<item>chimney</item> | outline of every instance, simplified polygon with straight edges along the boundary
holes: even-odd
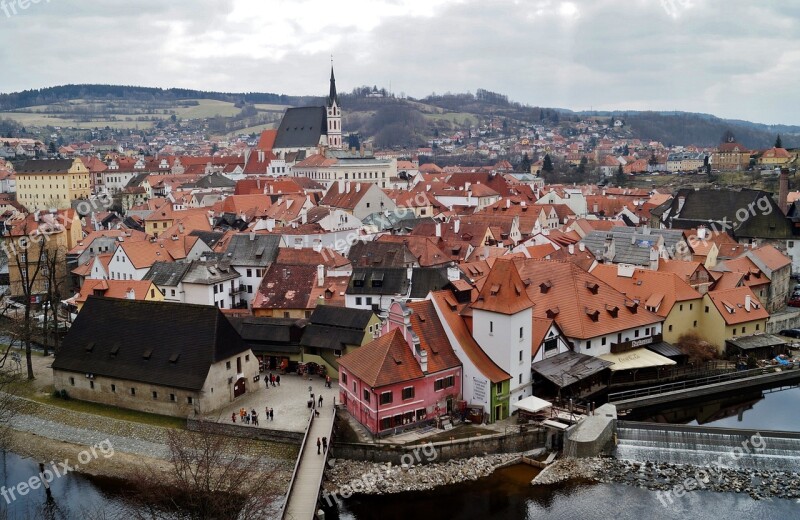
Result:
[[[322,287],[324,287],[325,281],[325,266],[321,264],[317,266],[317,286],[321,288]]]
[[[706,240],[707,238],[707,229],[706,227],[701,225],[702,226],[698,226],[697,231],[697,238],[701,240]]]
[[[507,198],[506,201],[506,208],[510,208],[510,203],[511,203],[510,199]]]
[[[258,153],[258,162],[264,162],[265,158],[265,153],[263,150],[259,150]]]
[[[431,184],[427,184],[426,187],[426,191],[430,191],[432,187]]]
[[[579,242],[579,251],[584,252],[585,250],[585,244],[583,242]]]
[[[255,232],[251,230],[249,234],[249,239],[251,242],[255,240],[255,236],[256,236]]]
[[[746,312],[750,312],[750,311],[752,304],[751,296],[749,294],[745,296],[745,310]]]
[[[300,212],[300,216],[301,224],[303,224],[303,225],[307,223],[307,211],[304,207]]]
[[[454,231],[455,233],[459,233],[460,227],[460,219],[456,218],[454,221]]]
[[[427,351],[425,350],[420,350],[419,358],[420,368],[424,374],[428,374],[428,368]]]
[[[355,183],[355,192],[358,193],[360,192],[361,188],[361,183]]]
[[[788,169],[782,168],[780,173],[779,184],[779,205],[781,210],[785,215],[788,211],[787,203],[789,188]]]
[[[272,218],[266,220],[266,228],[268,232],[272,232],[276,226],[276,220]]]
[[[650,248],[650,258],[649,267],[651,271],[657,271],[659,266],[659,252],[654,248]]]
[[[435,236],[437,237],[441,237],[442,235],[441,223],[440,222],[436,222],[435,227]]]
[[[126,293],[126,299],[134,300],[135,298],[135,291],[131,288],[130,287]]]
[[[350,190],[351,186],[350,182],[346,182],[345,185],[345,193],[350,193]]]
[[[574,248],[574,244],[569,244],[568,247],[568,252],[570,255],[574,255],[575,251]]]
[[[338,191],[340,194],[345,192],[345,181],[340,179],[340,180],[337,181],[337,185]]]

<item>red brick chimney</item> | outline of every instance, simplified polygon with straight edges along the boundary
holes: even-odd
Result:
[[[779,180],[779,205],[784,214],[786,214],[788,210],[787,203],[789,189],[788,182],[789,182],[788,175],[788,169],[782,167]]]

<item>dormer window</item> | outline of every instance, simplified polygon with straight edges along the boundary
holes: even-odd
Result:
[[[599,285],[596,283],[587,281],[586,284],[586,288],[593,294],[598,294],[599,289]]]

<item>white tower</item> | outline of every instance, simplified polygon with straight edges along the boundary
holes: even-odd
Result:
[[[341,115],[335,81],[333,66],[331,66],[330,91],[327,101],[327,126],[328,146],[332,149],[342,149],[342,138]]]

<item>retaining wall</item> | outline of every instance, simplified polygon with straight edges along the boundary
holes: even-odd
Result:
[[[243,425],[211,422],[205,422],[206,427],[212,432],[221,435],[275,442],[299,445],[303,440],[304,436],[304,432],[295,432],[269,429]],[[187,429],[193,431],[198,431],[201,422],[194,419],[187,419]]]

